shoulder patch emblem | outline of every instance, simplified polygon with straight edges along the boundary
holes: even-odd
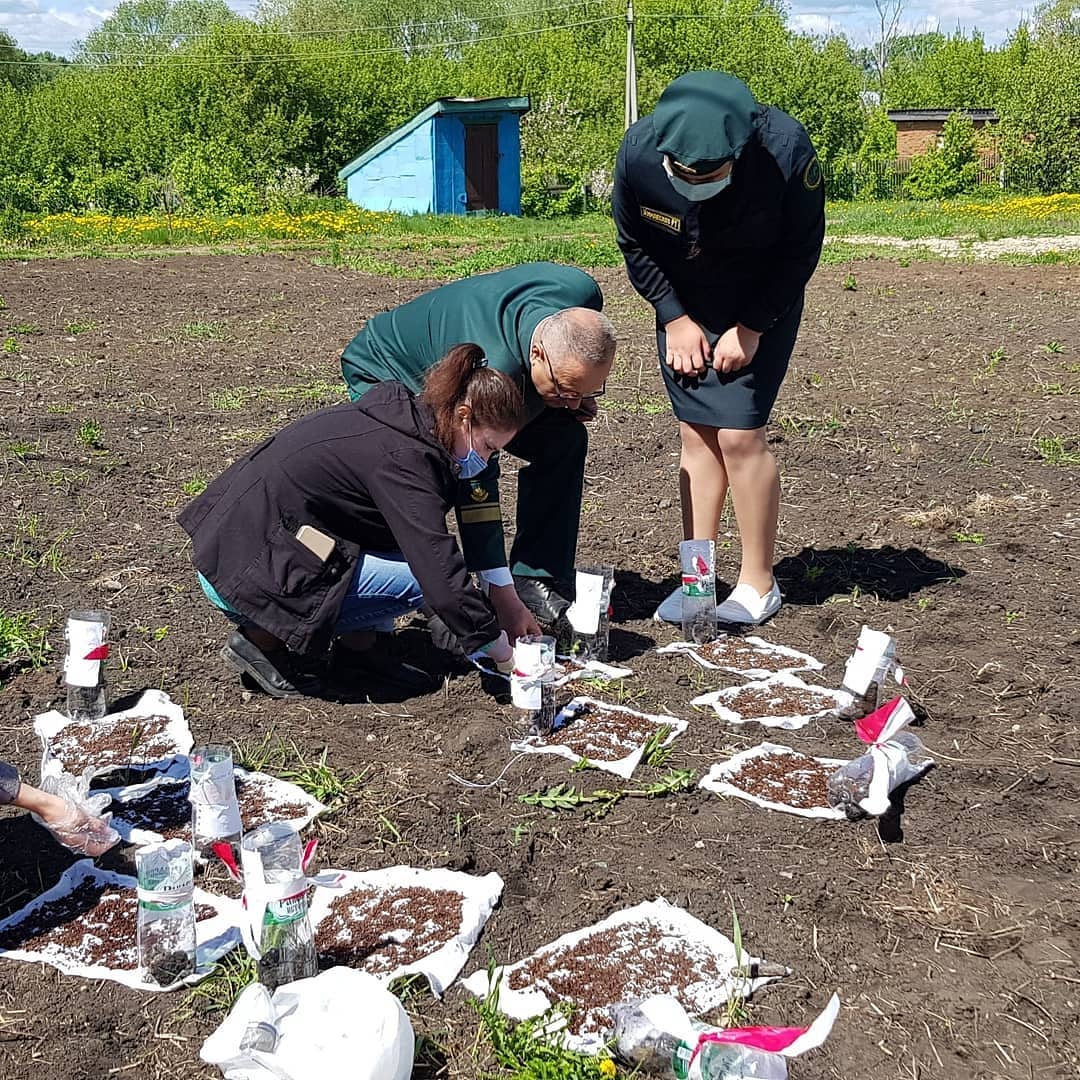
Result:
[[[479,486],[475,486],[471,488],[470,496],[473,502],[482,503],[488,499],[488,491],[483,487]]]
[[[682,229],[682,220],[677,216],[645,206],[640,206],[640,213],[642,218],[671,232],[678,234]]]
[[[813,191],[817,189],[822,183],[822,172],[819,163],[815,156],[808,164],[803,174],[803,181],[805,189]]]

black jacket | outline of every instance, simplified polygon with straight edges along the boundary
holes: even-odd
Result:
[[[694,203],[677,194],[664,169],[650,115],[641,119],[627,131],[617,156],[612,204],[619,242],[632,285],[654,308],[662,325],[686,313],[718,334],[738,323],[765,333],[788,312],[800,297],[819,260],[824,234],[824,186],[812,144],[802,126],[780,109],[764,108],[757,121],[755,132],[733,165],[731,186],[712,198]]]
[[[491,643],[501,633],[487,599],[471,584],[463,557],[445,522],[457,490],[456,467],[433,433],[433,414],[400,383],[386,382],[370,390],[361,401],[317,411],[293,423],[227,469],[179,515],[179,522],[192,538],[194,564],[234,609],[299,652],[324,647],[329,642],[360,551],[402,551],[427,601],[469,652]],[[294,535],[306,523],[335,538],[335,550],[324,564]]]

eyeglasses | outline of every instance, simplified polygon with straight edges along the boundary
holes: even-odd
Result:
[[[556,377],[550,361],[542,342],[540,342],[544,357],[555,392],[554,396],[561,401],[571,401],[592,400],[603,396],[606,392],[606,381],[595,391],[588,393],[567,393],[563,391]]]

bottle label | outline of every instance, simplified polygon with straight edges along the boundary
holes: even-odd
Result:
[[[103,623],[69,619],[67,623],[68,652],[65,662],[65,680],[69,685],[81,687],[94,687],[99,685],[101,661],[109,656],[109,647],[105,640],[105,627]]]
[[[287,925],[303,919],[307,913],[307,896],[306,888],[299,893],[281,900],[269,901],[266,906],[263,923],[264,926],[275,925]]]
[[[682,592],[684,597],[697,598],[704,598],[713,597],[716,588],[710,578],[687,574],[682,574]]]
[[[677,1080],[686,1080],[690,1073],[691,1064],[695,1048],[686,1042],[679,1042],[673,1054],[671,1065],[673,1074]]]

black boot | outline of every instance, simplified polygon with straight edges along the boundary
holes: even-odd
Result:
[[[278,699],[296,696],[311,696],[319,687],[322,675],[325,670],[325,658],[311,658],[282,649],[264,652],[238,630],[231,633],[220,654],[231,667],[250,678],[267,694]]]

